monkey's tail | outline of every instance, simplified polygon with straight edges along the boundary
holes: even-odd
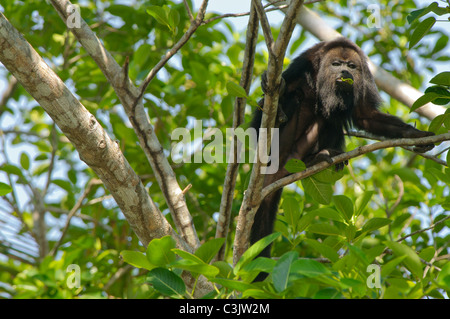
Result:
[[[278,208],[278,206],[282,193],[282,189],[280,189],[275,192],[264,199],[256,213],[252,227],[251,232],[250,239],[250,243],[253,244],[264,237],[269,235],[273,232],[275,219]],[[258,256],[270,258],[271,246],[272,245],[268,245]],[[254,280],[254,282],[263,281],[269,274],[261,271]]]
[[[273,232],[275,219],[278,208],[278,206],[282,193],[282,189],[279,189],[265,198],[262,202],[259,208],[256,213],[251,231],[250,239],[250,243],[253,244],[264,237],[269,235]],[[265,257],[270,257],[271,244],[258,255]]]

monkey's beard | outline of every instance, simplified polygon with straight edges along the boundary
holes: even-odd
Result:
[[[352,114],[355,103],[356,104],[354,92],[355,87],[343,89],[342,85],[338,84],[334,81],[328,79],[324,81],[318,81],[318,91],[315,109],[316,114],[321,116],[328,122],[332,122],[347,129],[352,126]],[[345,85],[349,85],[346,82]]]

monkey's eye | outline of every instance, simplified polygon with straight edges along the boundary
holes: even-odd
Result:
[[[333,61],[335,62],[332,62],[332,66],[340,66],[341,64],[341,63],[337,61]]]
[[[350,63],[349,62],[348,67],[352,69],[356,69],[356,65],[352,63]]]

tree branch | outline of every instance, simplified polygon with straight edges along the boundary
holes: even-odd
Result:
[[[125,110],[136,133],[142,148],[155,174],[155,177],[161,189],[176,226],[184,240],[193,248],[199,247],[199,242],[194,225],[186,204],[185,198],[177,181],[173,170],[164,154],[163,149],[157,138],[143,105],[142,100],[143,90],[140,90],[134,86],[125,71],[127,63],[125,63],[125,68],[120,67],[98,38],[81,17],[80,18],[81,28],[72,28],[70,29],[102,71],[107,79],[114,89]],[[72,5],[68,0],[50,0],[52,4],[64,22],[68,21],[70,14],[66,11],[67,7]],[[206,7],[207,0],[202,5]],[[158,65],[163,66],[162,61]],[[151,220],[149,226],[152,227]],[[200,13],[198,17],[202,17]]]
[[[404,149],[414,153],[414,154],[433,161],[439,164],[444,166],[448,166],[447,162],[443,160],[438,157],[439,154],[432,155],[427,153],[421,153],[415,152],[413,147],[409,146],[399,146]],[[345,133],[347,134],[347,135],[361,138],[382,141],[388,140],[388,139],[380,136],[376,136],[370,133],[363,131],[359,131],[351,130]]]
[[[70,223],[70,222],[72,218],[81,207],[84,199],[87,197],[92,187],[92,186],[101,184],[100,180],[96,179],[92,179],[88,184],[85,189],[83,193],[72,208],[67,216],[65,225],[61,232],[63,232],[62,233],[58,241],[54,246],[49,254],[55,257],[58,249],[67,233]]]
[[[234,159],[228,164],[226,173],[224,183],[219,213],[219,217],[216,230],[215,238],[227,238],[228,231],[231,221],[231,212],[234,192],[239,166],[239,162],[237,158],[240,153],[240,147],[237,137],[234,135],[233,150]],[[250,16],[247,28],[246,41],[246,46],[244,54],[244,58],[243,69],[241,77],[240,84],[248,94],[250,87],[252,78],[255,54],[257,42],[259,21],[253,0],[251,6]],[[236,128],[244,122],[246,99],[242,98],[236,98],[233,116],[233,128]],[[226,240],[224,245],[219,252],[217,258],[219,260],[223,260],[225,254]]]
[[[189,28],[185,34],[181,38],[172,48],[155,66],[149,73],[140,87],[140,92],[135,102],[136,106],[142,98],[148,85],[156,75],[162,68],[182,47],[187,42],[197,29],[203,22],[206,10],[208,4],[208,0],[203,0],[196,18],[191,24]]]
[[[348,161],[351,159],[362,155],[371,152],[381,149],[392,147],[403,146],[425,145],[428,144],[437,143],[450,140],[450,133],[446,133],[438,135],[419,138],[406,138],[386,140],[372,144],[359,147],[353,150],[339,155],[332,158],[333,162],[334,163],[322,162],[308,168],[301,172],[295,173],[285,177],[269,185],[262,190],[262,199],[274,191],[297,181],[313,175],[331,166],[341,162]]]
[[[449,219],[450,219],[450,215],[436,222],[430,226],[426,228],[415,231],[409,234],[398,239],[397,242],[400,242],[408,238],[417,234],[425,232],[434,228],[439,224]]]
[[[286,48],[292,34],[294,26],[294,22],[288,20],[293,20],[297,15],[302,6],[303,0],[291,0],[288,11],[282,24],[281,30],[275,43],[271,42],[271,34],[270,29],[263,25],[263,29],[266,36],[266,42],[269,52],[269,57],[267,75],[267,85],[270,89],[265,93],[261,128],[270,128],[274,128],[276,114],[278,105],[279,91],[281,80],[281,75]],[[235,265],[248,246],[249,237],[255,214],[261,200],[261,190],[264,180],[264,176],[260,172],[262,165],[259,158],[253,166],[248,188],[244,195],[244,198],[239,213],[234,243],[233,262]],[[271,134],[267,134],[267,139],[260,137],[258,141],[258,153],[261,154],[260,150],[265,150],[261,153],[269,154],[271,139]],[[256,9],[259,7],[258,14],[261,22],[268,20],[259,0],[253,0]]]
[[[78,151],[81,159],[93,169],[111,193],[141,242],[146,245],[154,238],[158,238],[168,235],[173,236],[179,246],[189,250],[186,244],[172,228],[152,201],[143,185],[123,155],[118,145],[110,138],[97,121],[75,97],[62,81],[51,69],[33,48],[9,22],[0,12],[0,60],[3,64],[50,116]]]

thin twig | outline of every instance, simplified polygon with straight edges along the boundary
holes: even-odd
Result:
[[[181,38],[172,48],[155,66],[149,73],[140,87],[140,92],[134,104],[132,109],[134,110],[135,106],[140,102],[144,94],[146,89],[152,80],[156,75],[164,66],[184,45],[191,37],[197,29],[203,22],[206,10],[208,4],[208,0],[204,0],[201,5],[199,11],[195,20],[191,24],[191,25],[187,31]]]
[[[413,147],[409,146],[399,146],[404,149],[414,153],[417,155],[422,157],[433,161],[439,164],[444,166],[448,166],[447,162],[439,158],[438,156],[444,152],[440,150],[440,152],[433,155],[426,153],[421,153],[415,152]],[[351,130],[347,132],[345,132],[346,135],[351,136],[368,139],[376,140],[381,141],[385,141],[389,139],[380,136],[376,136],[370,133],[362,131]]]
[[[450,219],[450,215],[449,215],[440,220],[436,222],[430,226],[426,228],[415,231],[405,236],[404,236],[397,240],[397,242],[400,242],[406,239],[419,233],[421,233],[425,232],[434,228],[439,224],[449,219]]]
[[[57,243],[55,244],[50,253],[50,255],[55,256],[58,249],[67,233],[70,223],[70,222],[72,218],[78,210],[79,209],[81,208],[83,201],[88,195],[92,187],[92,186],[96,185],[101,184],[101,181],[97,179],[92,179],[88,184],[83,193],[78,200],[74,206],[70,211],[67,217],[65,225],[62,231],[62,233]]]
[[[188,14],[191,24],[194,22],[194,17],[192,12],[187,1],[188,0],[183,0],[184,5]]]

